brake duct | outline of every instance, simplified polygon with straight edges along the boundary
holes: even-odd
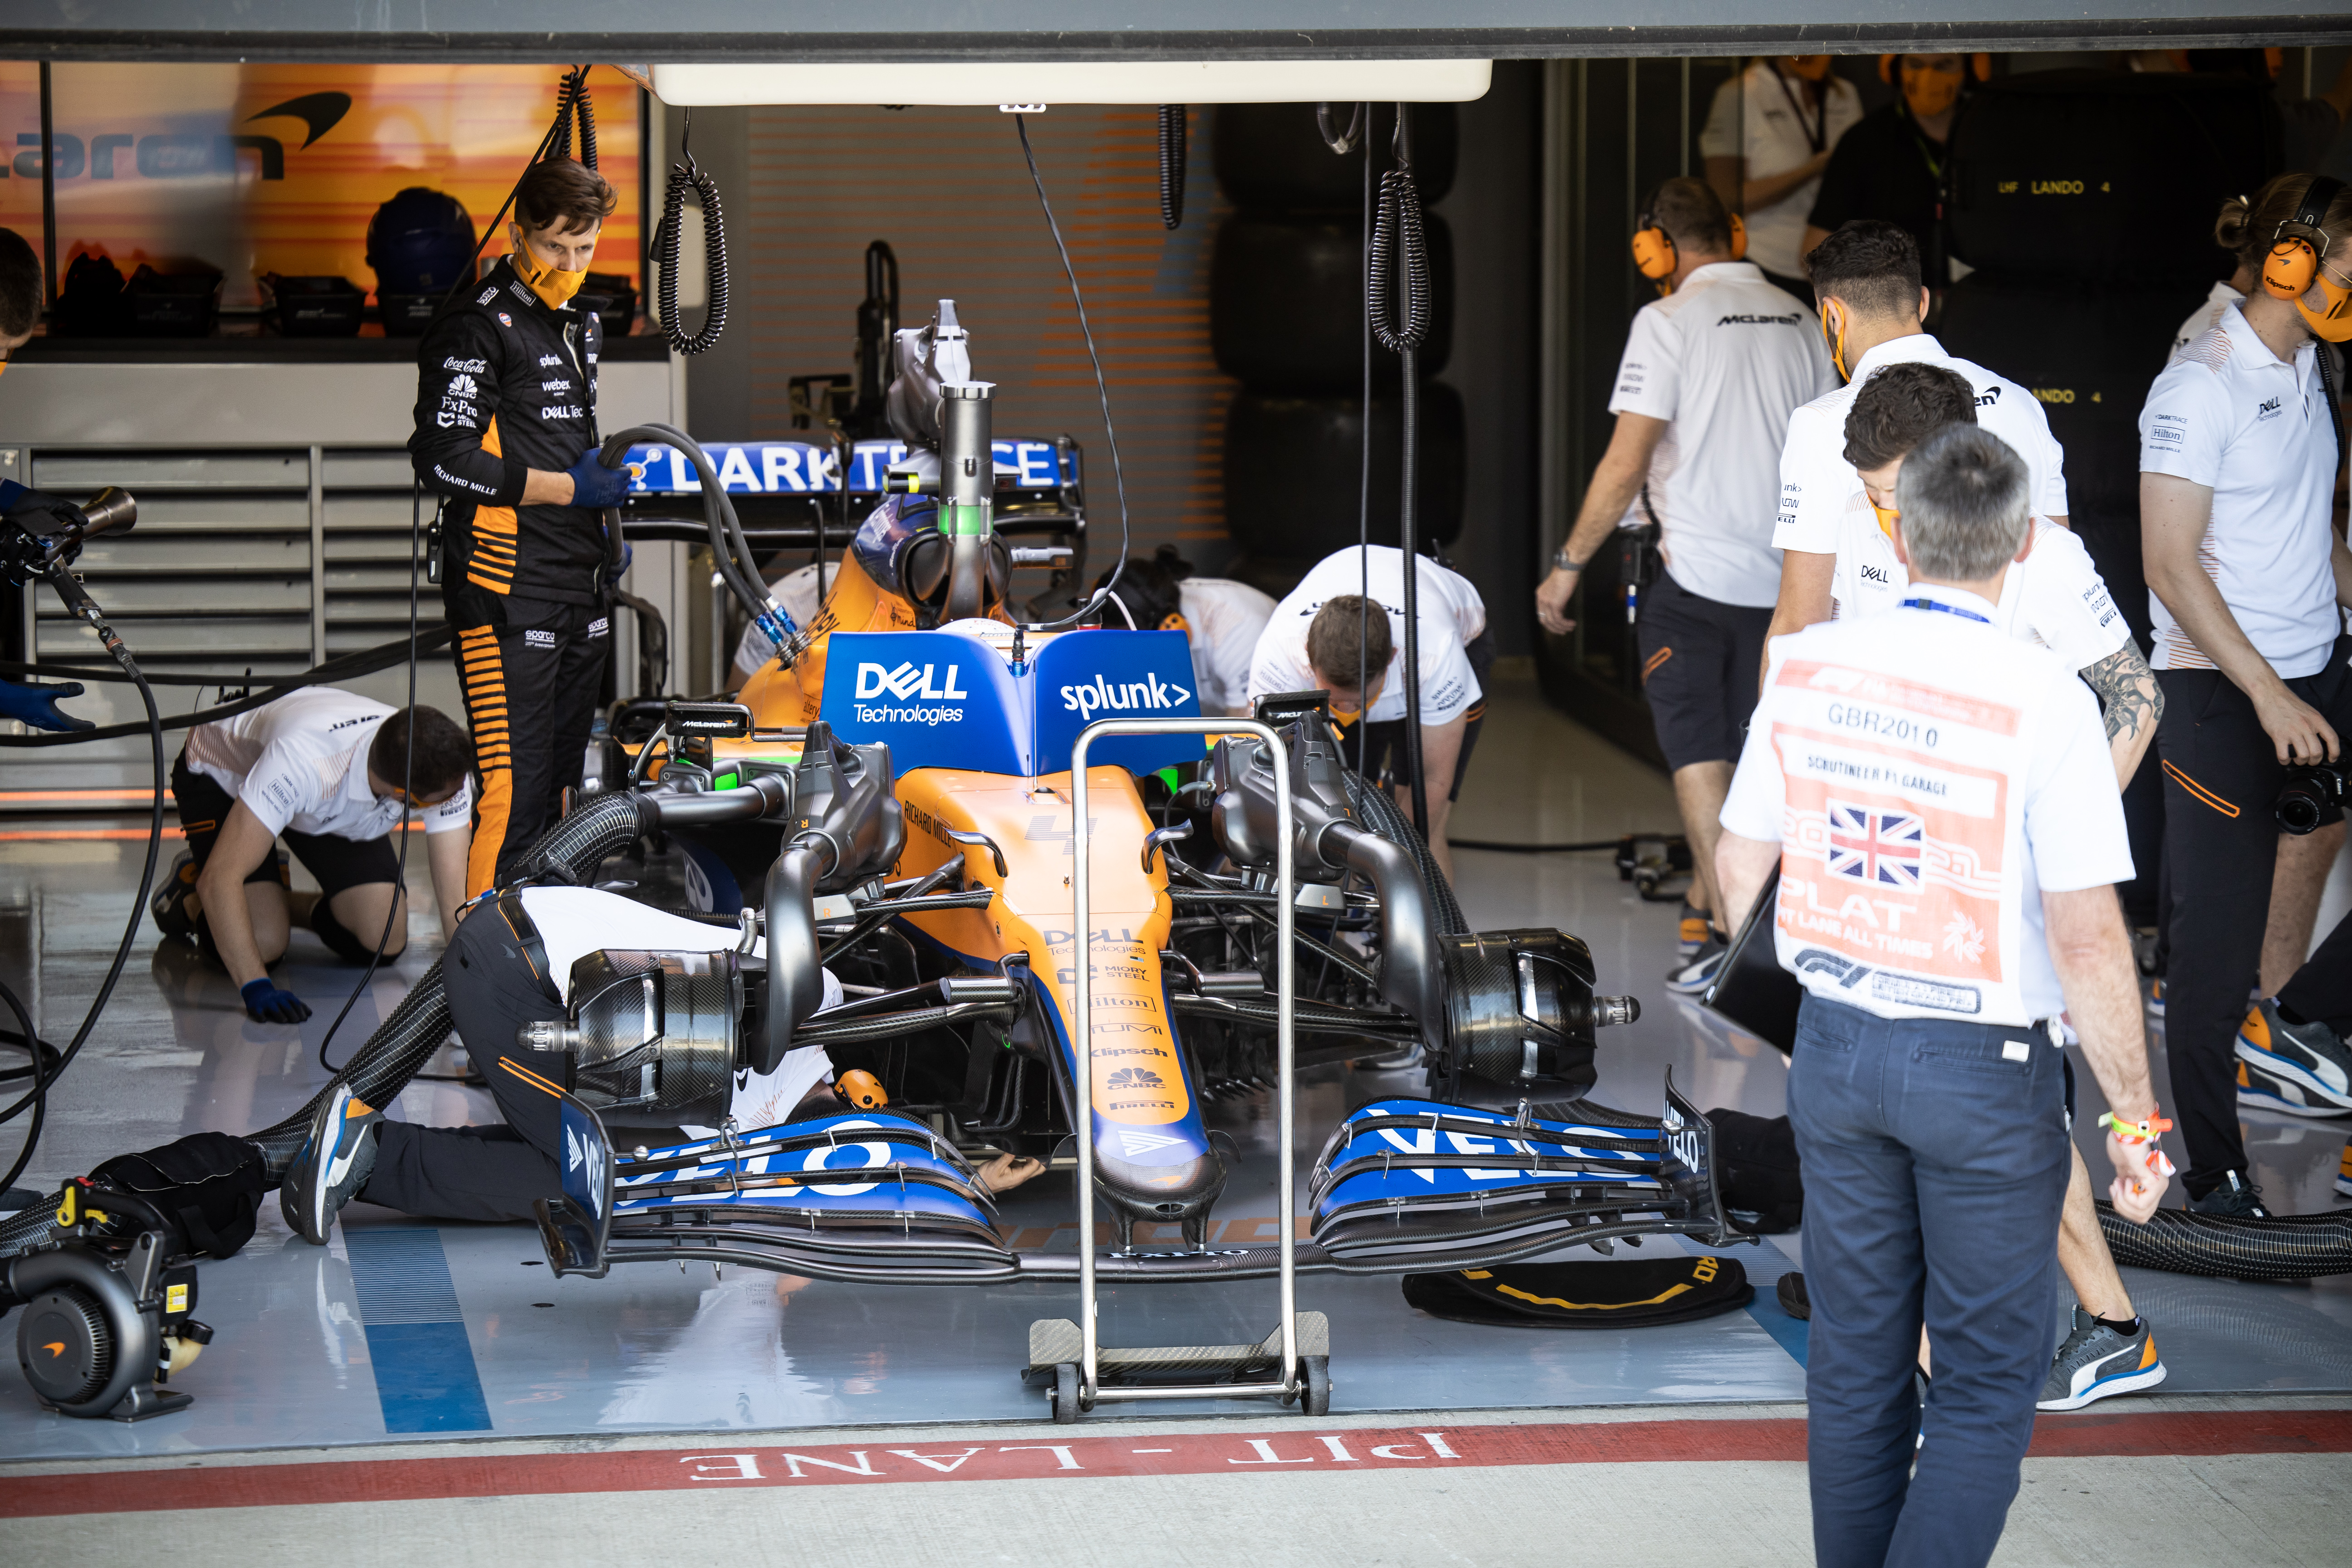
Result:
[[[1300,881],[1339,881],[1354,871],[1369,879],[1381,904],[1381,995],[1418,1023],[1429,1046],[1432,1091],[1450,1098],[1474,1087],[1517,1088],[1524,1102],[1539,1079],[1563,1083],[1576,1095],[1591,1086],[1596,1028],[1638,1018],[1635,998],[1595,996],[1596,969],[1581,940],[1545,928],[1469,933],[1443,928],[1461,923],[1449,900],[1444,912],[1433,907],[1432,886],[1412,847],[1359,825],[1353,796],[1377,801],[1378,789],[1349,777],[1335,742],[1312,721],[1289,726],[1295,865]],[[1275,861],[1278,826],[1274,771],[1259,741],[1232,736],[1220,742],[1212,759],[1212,832],[1235,863],[1259,868]]]

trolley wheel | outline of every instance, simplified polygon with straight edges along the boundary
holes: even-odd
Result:
[[[1080,1413],[1080,1379],[1078,1367],[1074,1363],[1058,1363],[1055,1370],[1055,1384],[1048,1393],[1053,1422],[1057,1425],[1072,1425],[1077,1422]]]
[[[1302,1376],[1302,1396],[1299,1401],[1300,1414],[1312,1416],[1328,1415],[1330,1410],[1332,1385],[1328,1371],[1328,1356],[1304,1356],[1300,1358]]]

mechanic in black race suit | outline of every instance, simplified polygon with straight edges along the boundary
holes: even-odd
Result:
[[[617,193],[594,171],[560,155],[534,163],[516,188],[509,251],[476,287],[439,314],[423,337],[412,460],[422,485],[448,498],[443,526],[443,595],[481,784],[467,871],[468,895],[488,890],[557,816],[563,789],[578,786],[610,643],[608,556],[600,510],[619,503],[630,476],[599,462],[595,400],[602,330],[595,315],[572,305]]]

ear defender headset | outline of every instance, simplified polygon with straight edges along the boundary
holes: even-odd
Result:
[[[1633,260],[1641,276],[1661,285],[1662,293],[1678,266],[1678,250],[1671,235],[1648,213],[1643,213],[1631,243]],[[1727,214],[1730,240],[1730,253],[1733,260],[1744,259],[1747,243],[1745,226],[1738,214]]]
[[[2261,279],[2265,291],[2276,298],[2293,300],[2310,331],[2325,341],[2341,343],[2352,339],[2352,285],[2339,283],[2323,265],[2330,242],[2323,226],[2327,210],[2344,186],[2340,180],[2315,175],[2292,216],[2276,226]],[[2325,310],[2315,312],[2307,301],[2315,283],[2325,303]]]

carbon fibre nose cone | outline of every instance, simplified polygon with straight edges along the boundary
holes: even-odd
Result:
[[[1213,1147],[1178,1163],[1152,1165],[1131,1163],[1109,1152],[1122,1134],[1112,1132],[1107,1145],[1097,1145],[1095,1168],[1099,1194],[1120,1214],[1139,1223],[1196,1225],[1202,1220],[1222,1193],[1229,1173],[1223,1155]]]

